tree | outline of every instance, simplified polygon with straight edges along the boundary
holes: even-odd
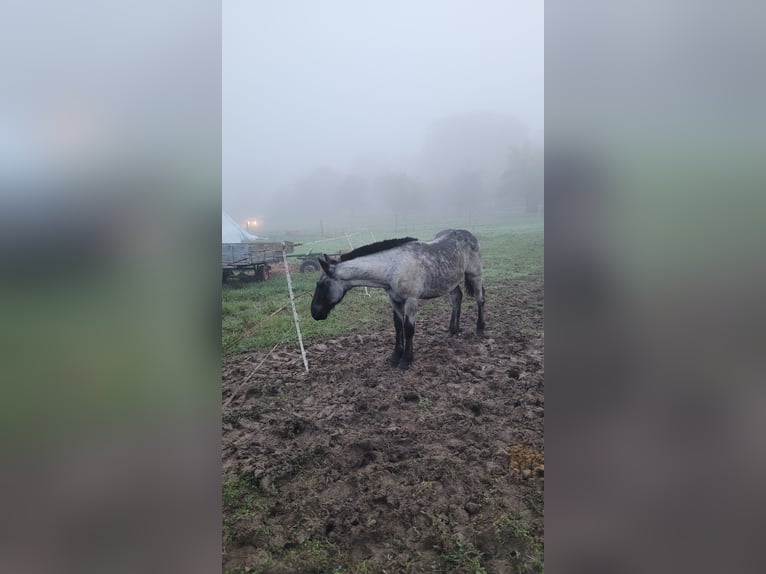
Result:
[[[512,147],[509,154],[508,165],[501,178],[500,199],[506,203],[519,203],[523,205],[526,212],[531,214],[538,213],[544,202],[544,154],[542,148],[535,148],[527,144]]]
[[[340,217],[354,219],[366,215],[370,212],[370,208],[368,204],[369,196],[369,182],[367,178],[360,175],[355,175],[347,175],[340,181],[335,193],[335,209]]]
[[[391,172],[378,177],[376,181],[376,191],[395,217],[395,226],[398,227],[400,219],[421,212],[424,205],[424,200],[421,185],[404,172]]]
[[[421,157],[421,169],[427,178],[445,182],[465,172],[478,172],[482,180],[494,187],[506,165],[506,150],[510,147],[518,147],[528,140],[527,128],[515,117],[503,114],[485,113],[478,112],[449,116],[435,122],[428,127]]]
[[[482,175],[476,170],[464,170],[453,177],[448,181],[446,193],[447,205],[457,212],[458,215],[464,217],[467,225],[471,224],[473,215],[482,210],[484,206],[482,201],[483,195]]]
[[[280,222],[285,225],[296,226],[312,224],[323,219],[330,219],[336,215],[336,193],[342,181],[342,176],[335,170],[328,168],[318,168],[306,174],[292,185],[282,190],[273,198],[271,206],[272,213],[271,220]]]

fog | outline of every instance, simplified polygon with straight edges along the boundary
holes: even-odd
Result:
[[[223,191],[223,208],[238,222],[256,218],[270,231],[313,225],[320,219],[346,228],[381,221],[460,219],[470,203],[472,219],[500,211],[539,212],[542,194],[543,87],[543,3],[534,1],[438,1],[378,3],[232,0],[223,3]]]

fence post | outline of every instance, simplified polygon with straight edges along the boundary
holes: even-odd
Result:
[[[283,241],[282,248],[283,246],[282,252],[284,264],[292,310],[302,357],[306,373],[308,373],[309,369],[300,329],[299,325],[299,321],[296,309],[294,295],[291,282],[291,278],[285,250],[285,244]]]

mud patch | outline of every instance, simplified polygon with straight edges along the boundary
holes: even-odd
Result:
[[[394,335],[392,330],[321,341],[307,347],[312,372],[305,374],[293,348],[279,348],[254,372],[266,353],[245,354],[226,359],[223,368],[223,396],[234,395],[223,413],[224,571],[299,572],[384,572],[501,572],[542,571],[543,538],[544,444],[543,275],[534,275],[509,284],[487,285],[487,327],[484,339],[473,337],[470,327],[476,313],[472,299],[464,301],[461,335],[448,337],[449,307],[417,320],[414,364],[404,373],[388,366]]]

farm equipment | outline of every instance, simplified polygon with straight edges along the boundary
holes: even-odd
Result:
[[[310,250],[308,253],[299,255],[292,255],[289,257],[295,257],[302,261],[300,268],[300,273],[312,273],[320,270],[319,258],[322,257],[318,254],[314,253]],[[330,257],[336,257],[341,255],[341,252],[327,255]]]
[[[271,268],[270,263],[282,261],[282,252],[291,253],[297,244],[291,242],[277,243],[255,242],[251,243],[222,243],[222,280],[235,279],[251,282],[256,281],[264,281],[269,279]]]

